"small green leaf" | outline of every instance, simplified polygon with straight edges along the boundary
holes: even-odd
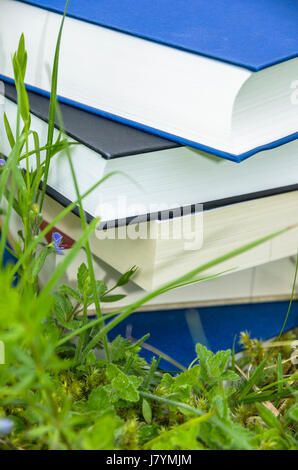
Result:
[[[19,63],[20,67],[21,75],[22,82],[24,80],[26,71],[27,61],[27,54],[25,46],[25,41],[24,34],[22,33],[19,41],[17,53],[17,59]]]
[[[142,410],[143,416],[147,424],[151,424],[152,420],[152,410],[150,405],[146,399],[143,399],[142,406]]]
[[[85,263],[82,263],[79,268],[77,274],[77,278],[78,288],[81,293],[84,294],[85,290],[90,286],[90,278],[88,269]]]
[[[31,273],[33,277],[37,277],[37,276],[42,268],[48,255],[50,254],[50,249],[49,251],[48,247],[44,247],[46,248],[43,248],[37,257],[36,257],[31,266]]]
[[[81,298],[78,292],[77,292],[69,286],[63,284],[59,286],[59,291],[63,293],[72,297],[78,301],[82,300],[81,299]]]
[[[158,362],[155,358],[155,356],[153,356],[151,366],[144,384],[144,388],[146,389],[148,388],[155,373],[157,369],[161,358],[159,356]]]
[[[199,359],[200,367],[200,374],[203,380],[206,382],[211,379],[220,378],[223,373],[228,362],[231,356],[231,350],[219,351],[215,354],[210,351],[204,346],[200,344],[196,344],[196,351]]]
[[[138,377],[124,374],[118,367],[113,364],[109,364],[107,367],[107,375],[111,382],[113,388],[117,395],[118,399],[122,399],[128,401],[135,402],[139,401],[139,394],[137,389],[143,381],[142,377]]]
[[[106,284],[102,281],[96,281],[97,291],[98,297],[100,298],[104,295],[107,290],[107,288]]]
[[[11,147],[12,148],[13,148],[15,144],[15,140],[9,123],[8,119],[6,115],[6,113],[4,113],[3,118],[4,118],[4,122],[6,133],[9,143]]]
[[[92,351],[90,351],[87,356],[86,359],[86,365],[91,366],[95,364],[97,360],[97,359],[94,352]]]
[[[119,424],[120,419],[115,416],[113,411],[107,410],[104,415],[97,420],[93,426],[90,426],[83,429],[80,436],[82,438],[83,446],[83,450],[110,450],[115,448],[115,432]]]
[[[225,351],[219,351],[212,357],[211,362],[211,375],[215,375],[215,376],[223,374],[224,371],[231,356],[231,350],[227,350]]]
[[[235,372],[231,370],[227,370],[221,375],[221,379],[224,380],[235,381],[240,380],[240,379],[239,375]]]
[[[298,403],[295,403],[288,411],[287,413],[290,418],[297,422],[298,422]]]
[[[54,314],[59,324],[60,325],[68,329],[75,330],[81,326],[81,322],[74,320],[68,321],[69,316],[70,317],[73,310],[73,306],[67,296],[59,292],[55,292],[53,296],[54,298]]]
[[[33,136],[34,143],[36,155],[36,162],[37,170],[39,170],[40,166],[40,152],[39,147],[40,149],[39,137],[38,133],[35,131],[32,132]]]
[[[88,400],[88,405],[89,409],[94,410],[101,410],[109,408],[112,406],[110,400],[110,398],[108,392],[101,386],[100,386],[95,389],[93,389],[89,395]]]
[[[25,73],[22,69],[22,63],[20,63],[20,59],[16,53],[15,53],[13,57],[13,64],[15,80],[18,96],[18,103],[20,108],[20,112],[23,120],[25,124],[28,124],[30,119],[29,101],[27,92],[23,82]]]
[[[53,431],[53,426],[51,425],[43,425],[32,428],[28,432],[28,437],[29,435],[31,439],[39,439],[46,434],[51,433],[49,432]]]
[[[119,287],[124,285],[128,283],[135,272],[136,272],[137,268],[138,267],[134,266],[132,268],[121,276],[117,282],[115,287]]]
[[[131,345],[127,340],[119,335],[112,341],[112,342],[110,346],[110,351],[111,357],[113,362],[118,362],[126,357],[126,352]]]
[[[273,414],[269,409],[262,404],[260,403],[256,403],[255,405],[257,409],[259,414],[263,420],[269,427],[270,428],[276,428],[279,432],[284,433],[284,431],[283,427],[281,423]]]
[[[220,417],[223,418],[225,417],[226,410],[226,406],[224,398],[220,395],[216,395],[213,399],[213,402],[216,407],[217,410]]]
[[[204,346],[200,344],[196,344],[196,352],[200,362],[200,374],[201,376],[204,381],[208,381],[208,379],[210,375],[210,371],[209,364],[211,359],[213,355],[214,354],[210,351]]]

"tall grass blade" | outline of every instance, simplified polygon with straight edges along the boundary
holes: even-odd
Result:
[[[257,384],[258,381],[262,375],[266,364],[267,362],[267,356],[258,366],[254,371],[253,373],[243,388],[240,395],[239,399],[241,400],[245,398],[248,393],[249,393],[253,386]]]
[[[278,387],[278,391],[279,393],[282,392],[283,388],[283,373],[282,362],[282,358],[280,353],[278,353],[277,362],[277,371]]]
[[[48,127],[47,144],[49,147],[46,152],[45,168],[44,175],[42,192],[40,202],[40,211],[41,213],[44,201],[49,170],[50,164],[50,160],[51,156],[50,147],[53,142],[55,124],[56,110],[57,94],[58,72],[60,50],[63,28],[68,6],[70,0],[67,0],[58,35],[55,52],[53,66],[51,87],[50,102],[49,110]]]

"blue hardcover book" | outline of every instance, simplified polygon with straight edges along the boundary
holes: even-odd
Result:
[[[150,332],[150,336],[143,345],[141,354],[150,362],[153,356],[162,358],[160,366],[165,369],[173,370],[181,366],[188,367],[195,357],[195,345],[199,342],[215,353],[219,350],[232,349],[234,344],[235,352],[239,352],[241,348],[239,341],[241,332],[249,332],[251,337],[264,341],[279,335],[287,313],[289,302],[269,302],[267,303],[257,303],[234,305],[205,307],[190,309],[183,309],[135,313],[114,328],[109,334],[109,340],[114,340],[119,334],[134,342]],[[291,308],[289,317],[284,332],[298,326],[298,302],[294,301]]]
[[[59,94],[62,101],[175,141],[238,162],[262,150],[275,147],[298,137],[298,88],[297,83],[298,21],[298,3],[294,0],[190,0],[186,2],[182,0],[90,0],[86,2],[70,0],[62,40],[59,74]],[[11,54],[16,49],[20,34],[24,31],[29,56],[26,80],[28,86],[43,93],[48,93],[50,88],[46,64],[52,63],[59,28],[66,0],[1,0],[0,29],[1,33],[0,72],[3,79],[12,80]]]

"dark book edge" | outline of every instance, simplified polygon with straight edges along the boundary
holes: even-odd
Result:
[[[180,147],[180,145],[171,141],[129,126],[125,124],[91,113],[87,111],[63,102],[59,103],[65,129],[67,135],[100,155],[107,160],[116,158],[148,153]],[[49,97],[32,90],[27,90],[30,108],[31,113],[45,122],[48,122],[49,102]],[[5,81],[4,93],[6,98],[15,103],[17,102],[17,92],[14,84],[9,81]],[[56,120],[55,127],[59,130],[59,125]]]
[[[281,194],[292,192],[298,190],[298,184],[290,185],[256,192],[200,203],[180,207],[165,211],[158,211],[154,213],[150,213],[118,219],[103,222],[99,224],[98,229],[105,230],[109,228],[115,228],[127,225],[157,220],[162,221],[173,219],[185,215],[195,214],[200,206],[206,211],[231,205],[250,201]],[[73,202],[51,187],[47,185],[46,194],[64,207],[66,207]],[[92,215],[85,211],[86,220],[90,223],[94,218]],[[72,212],[79,217],[79,211],[77,206]]]

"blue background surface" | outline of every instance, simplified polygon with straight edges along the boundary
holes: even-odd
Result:
[[[69,0],[68,15],[70,16],[174,47],[242,66],[255,71],[297,56],[298,50],[298,0],[120,0]],[[62,13],[65,6],[66,0],[22,0],[26,3],[43,7],[56,12]]]
[[[236,335],[235,351],[240,351],[239,338],[240,331],[248,331],[252,338],[265,340],[279,334],[285,319],[288,308],[289,302],[272,302],[266,303],[249,304],[209,307],[190,309],[137,313],[132,315],[109,333],[110,341],[120,334],[125,336],[127,325],[131,326],[131,337],[139,339],[149,332],[151,336],[146,342],[166,354],[186,367],[190,364],[195,357],[195,344],[199,342],[214,352],[225,349],[232,349],[235,336]],[[294,301],[292,306],[285,331],[298,326],[298,301]],[[141,353],[149,362],[154,354],[144,349]],[[162,359],[160,366],[166,369],[176,369],[169,363]]]

